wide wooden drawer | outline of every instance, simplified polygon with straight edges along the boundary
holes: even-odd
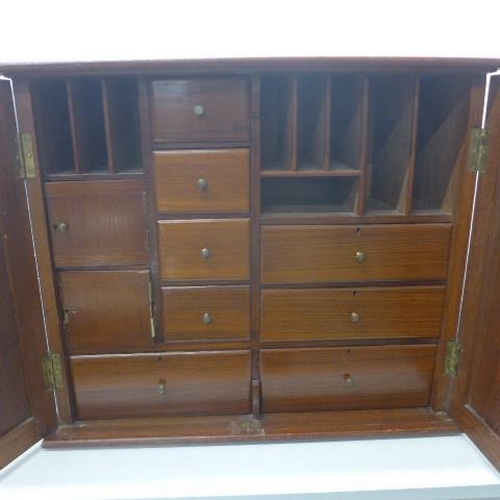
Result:
[[[261,351],[261,391],[263,412],[310,411],[389,408],[420,407],[428,405],[434,366],[435,346],[431,345],[422,346],[391,346],[338,348],[282,349]]]
[[[48,222],[52,240],[53,259],[56,267],[122,265],[137,265],[150,263],[147,236],[146,195],[143,182],[128,180],[108,181],[53,182],[45,184],[48,214]]]
[[[183,213],[234,212],[249,212],[249,169],[250,157],[248,149],[234,149],[230,150],[167,151],[154,153],[155,188],[157,208],[158,212]]]
[[[175,415],[238,414],[250,412],[250,351],[234,351],[170,353],[131,355],[74,357],[69,361],[74,385],[76,419],[97,419]]]
[[[153,141],[157,143],[188,143],[218,141],[249,141],[249,95],[247,78],[230,78],[203,78],[154,80],[151,84],[151,118]]]
[[[383,287],[336,289],[317,288],[313,289],[266,289],[261,292],[261,340],[270,341],[384,338],[436,338],[440,335],[445,291],[445,286],[421,286],[417,287]]]
[[[65,271],[59,273],[59,288],[62,307],[65,312],[65,330],[67,347],[71,353],[119,352],[129,347],[146,347],[154,345],[151,329],[149,292],[150,274],[148,270],[121,270],[119,271]]]
[[[162,287],[164,336],[166,340],[225,340],[248,339],[250,335],[250,290],[248,286],[200,286],[196,287]]]
[[[250,273],[250,228],[249,219],[213,219],[205,220],[159,221],[160,261],[161,275],[162,280],[248,280]]]
[[[263,226],[262,231],[262,263],[261,274],[263,283],[293,283],[358,282],[377,280],[418,280],[445,279],[447,274],[451,227],[447,224],[424,224],[420,225],[376,225],[354,226],[302,225],[278,226]]]

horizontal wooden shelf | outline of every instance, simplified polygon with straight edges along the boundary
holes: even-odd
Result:
[[[142,169],[125,170],[115,173],[111,173],[106,169],[97,171],[93,171],[85,173],[76,173],[73,171],[66,171],[44,175],[44,180],[48,182],[61,181],[77,181],[81,180],[85,181],[94,180],[116,180],[136,178],[142,178],[146,175]]]
[[[282,177],[360,177],[360,171],[358,170],[345,168],[345,169],[326,170],[316,169],[301,169],[293,171],[289,170],[261,170],[261,177],[273,177],[277,178]]]

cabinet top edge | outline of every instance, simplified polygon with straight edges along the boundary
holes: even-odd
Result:
[[[0,72],[9,77],[67,76],[90,75],[136,74],[169,75],[208,75],[216,73],[241,74],[260,72],[291,72],[330,71],[347,72],[351,71],[392,72],[424,71],[481,73],[497,69],[500,65],[500,59],[490,58],[424,57],[263,57],[261,58],[222,58],[114,61],[72,61],[52,63],[29,63],[0,65]]]

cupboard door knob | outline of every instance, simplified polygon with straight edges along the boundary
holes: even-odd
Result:
[[[356,251],[355,257],[357,261],[357,262],[362,263],[365,261],[365,253],[363,252],[358,251],[357,253]]]
[[[197,181],[197,186],[199,190],[204,191],[208,188],[208,184],[207,180],[203,178],[199,178]]]
[[[351,312],[350,316],[351,320],[351,322],[355,323],[359,322],[360,318],[359,314],[355,312]]]
[[[351,373],[345,373],[343,376],[343,377],[345,384],[350,386],[354,385],[354,381],[350,374]]]
[[[204,324],[208,324],[207,325],[212,323],[212,318],[208,312],[205,312],[203,315],[202,320]]]
[[[203,106],[201,105],[195,105],[193,109],[194,109],[194,111],[195,115],[200,117],[204,115],[205,111]]]
[[[206,259],[210,258],[211,254],[210,250],[207,248],[202,248],[202,250],[200,252],[200,256],[205,259]]]
[[[158,394],[162,395],[166,394],[166,384],[165,380],[161,379],[160,379],[158,383],[158,387],[157,390]]]
[[[60,222],[54,226],[55,230],[60,233],[66,233],[69,227],[68,223],[64,222]]]

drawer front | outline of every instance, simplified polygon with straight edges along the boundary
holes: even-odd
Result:
[[[65,330],[68,349],[72,353],[119,352],[128,347],[152,347],[154,344],[151,333],[149,294],[150,271],[67,271],[59,273],[59,287],[62,306],[66,313],[66,321]]]
[[[249,279],[250,269],[250,225],[248,219],[222,219],[219,220],[161,221],[159,225],[160,257],[161,276],[163,280],[199,280],[210,279],[245,280]]]
[[[235,149],[233,150],[193,151],[171,151],[154,153],[155,184],[157,208],[159,212],[182,213],[235,212],[249,212],[249,167],[250,157],[248,149]]]
[[[333,289],[271,289],[263,290],[261,296],[261,340],[270,341],[348,339],[391,338],[436,338],[440,335],[445,291],[445,286],[424,286],[420,287],[405,287]]]
[[[434,366],[435,346],[426,346],[362,347],[310,349],[285,349],[261,351],[261,380],[262,412],[315,411],[358,409],[420,407],[428,405]]]
[[[151,85],[152,107],[151,105],[153,142],[158,143],[186,143],[220,141],[249,141],[249,102],[248,81],[243,78],[206,79],[198,78],[192,79],[176,79],[154,80]]]
[[[149,264],[149,254],[147,236],[146,200],[145,187],[142,182],[122,180],[123,181],[54,182],[45,184],[49,227],[51,232],[54,263],[56,267],[122,265],[134,265]]]
[[[250,290],[248,286],[208,286],[204,287],[168,287],[162,288],[164,334],[165,340],[240,340],[249,339],[250,333]]]
[[[262,228],[262,283],[314,283],[383,280],[408,280],[445,279],[447,274],[451,227],[446,224],[420,225],[327,226],[326,225],[294,226],[266,226]]]
[[[97,419],[178,415],[236,414],[250,412],[250,351],[227,351],[225,352],[200,352],[109,356],[75,357],[71,359],[70,364],[74,384],[76,415],[76,419]]]

